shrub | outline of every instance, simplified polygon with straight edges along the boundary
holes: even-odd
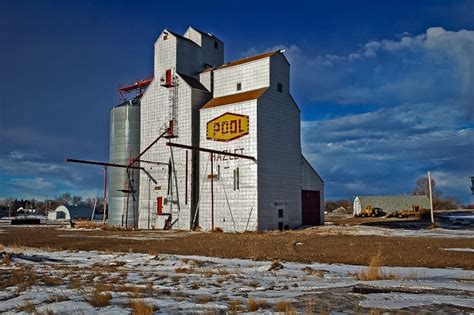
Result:
[[[252,298],[250,298],[247,303],[247,311],[252,312],[256,311],[262,308],[268,308],[269,305],[267,301],[263,300],[256,300]]]
[[[132,310],[132,314],[137,315],[148,315],[153,314],[153,312],[157,310],[157,309],[158,308],[153,305],[146,304],[143,299],[138,299],[134,300],[130,300],[129,302],[129,306]]]
[[[283,312],[286,314],[297,314],[295,308],[291,302],[284,300],[277,302],[277,304],[275,306],[275,312]]]
[[[26,301],[23,305],[20,306],[16,309],[20,312],[33,313],[36,311],[36,308],[34,304],[30,301]]]
[[[395,279],[396,277],[395,275],[391,274],[386,274],[382,272],[381,267],[383,259],[382,254],[380,249],[379,249],[376,255],[372,257],[372,258],[367,269],[367,270],[359,272],[356,276],[357,280],[370,281],[389,279]]]
[[[112,295],[108,292],[102,292],[98,290],[94,290],[89,300],[88,300],[91,305],[95,307],[104,307],[110,305],[110,301],[112,297]]]

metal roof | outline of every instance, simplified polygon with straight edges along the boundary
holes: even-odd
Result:
[[[407,210],[412,209],[413,206],[420,206],[423,208],[428,209],[430,206],[428,197],[420,195],[416,196],[410,195],[402,195],[400,196],[357,196],[361,205],[361,209],[365,209],[369,206],[382,208],[385,211]]]
[[[200,108],[203,109],[210,108],[214,107],[243,102],[260,98],[264,94],[268,88],[261,88],[259,89],[253,90],[245,92],[234,94],[214,98],[210,100],[204,105]]]
[[[270,57],[277,53],[280,53],[280,50],[276,50],[274,51],[268,52],[261,54],[244,58],[226,63],[217,68],[216,70],[220,70],[221,69],[238,65],[254,61],[265,58]]]
[[[193,77],[185,75],[181,73],[178,73],[178,74],[191,88],[196,89],[207,91],[208,91],[201,82]]]

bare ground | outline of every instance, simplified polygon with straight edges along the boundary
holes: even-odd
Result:
[[[296,231],[234,234],[230,233],[182,232],[170,231],[125,231],[103,230],[68,230],[48,227],[4,227],[0,233],[0,244],[7,246],[23,246],[62,250],[81,250],[118,251],[157,254],[172,254],[213,256],[227,258],[247,258],[261,260],[270,260],[350,264],[367,266],[376,254],[381,251],[382,262],[383,266],[428,267],[436,268],[455,267],[474,270],[474,252],[447,251],[443,248],[474,248],[474,238],[441,238],[340,235],[336,232],[332,234],[320,233],[315,229]]]

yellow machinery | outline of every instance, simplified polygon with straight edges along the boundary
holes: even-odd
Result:
[[[429,210],[427,209],[423,209],[422,207],[418,206],[412,206],[414,207],[410,210],[399,210],[392,213],[387,217],[391,217],[406,218],[412,216],[416,216],[420,218],[425,217],[429,215]]]
[[[378,217],[383,216],[386,214],[381,208],[373,207],[369,205],[357,215],[355,216],[362,217]]]

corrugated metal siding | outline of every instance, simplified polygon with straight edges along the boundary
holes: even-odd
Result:
[[[124,164],[128,164],[130,158],[139,154],[140,150],[140,106],[139,102],[135,102],[112,108],[110,115],[110,145],[109,160],[111,163]],[[128,188],[128,177],[125,169],[122,168],[108,167],[109,191],[108,203],[109,207],[108,223],[112,225],[121,226],[135,227],[138,221],[138,197],[139,171],[132,170],[133,175],[132,179],[137,191],[135,203],[131,195],[129,196],[128,209],[126,194],[120,191]],[[136,166],[140,166],[137,162]]]
[[[354,201],[354,207],[353,213],[358,214],[362,210],[369,206],[382,208],[386,212],[393,212],[399,210],[407,210],[412,209],[413,206],[420,206],[428,210],[430,206],[428,197],[424,196],[412,196],[406,195],[408,196],[357,196]]]

